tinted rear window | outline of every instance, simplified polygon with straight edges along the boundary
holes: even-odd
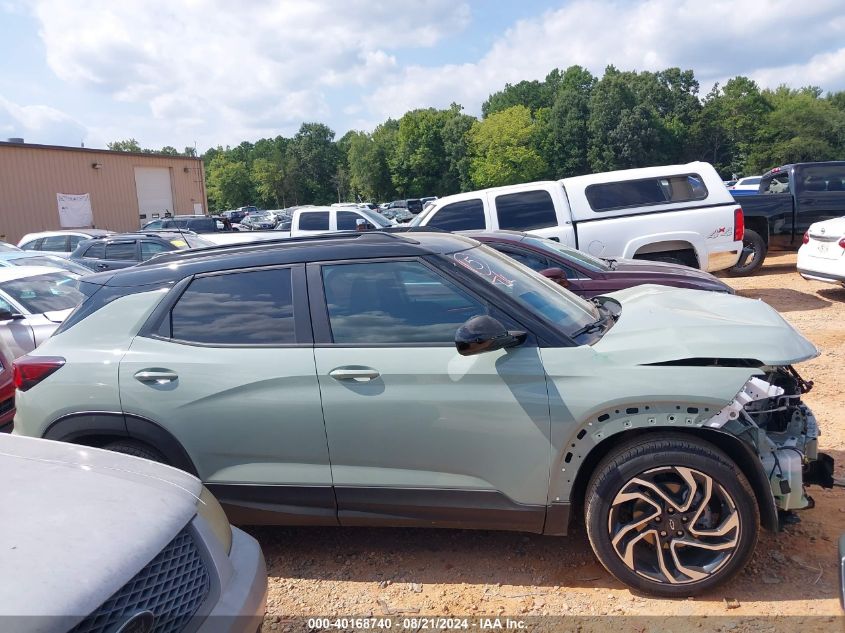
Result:
[[[662,177],[589,185],[584,192],[593,211],[605,211],[642,206],[646,206],[706,199],[708,192],[699,174],[690,174],[678,176]]]
[[[535,190],[497,196],[495,200],[499,225],[499,229],[512,230],[528,230],[557,226],[557,219],[554,205],[549,192],[542,190]]]

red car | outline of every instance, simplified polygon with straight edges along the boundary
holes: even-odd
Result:
[[[15,412],[15,388],[13,382],[12,362],[13,358],[7,347],[0,340],[0,432],[11,432],[12,428],[12,423]]]
[[[548,277],[582,297],[589,298],[641,284],[653,284],[734,294],[734,290],[728,285],[709,273],[683,265],[646,260],[618,259],[602,259],[582,252],[549,239],[526,233],[511,231],[469,231],[464,234],[490,246]]]

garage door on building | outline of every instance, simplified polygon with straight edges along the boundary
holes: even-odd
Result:
[[[170,168],[135,167],[134,171],[140,218],[142,223],[158,217],[164,217],[165,213],[169,212],[175,216]]]

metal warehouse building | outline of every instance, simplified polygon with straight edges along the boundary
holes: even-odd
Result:
[[[84,226],[121,231],[137,230],[141,224],[165,214],[204,214],[207,209],[203,164],[199,158],[158,154],[132,153],[82,148],[29,144],[21,142],[0,142],[0,240],[15,243],[28,232],[66,228],[79,221],[67,218],[86,217],[91,221]],[[71,216],[59,211],[64,199],[83,205],[87,214]]]

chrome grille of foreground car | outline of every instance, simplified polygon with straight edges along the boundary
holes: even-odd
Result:
[[[74,628],[70,633],[108,633],[140,613],[148,612],[154,619],[156,633],[176,633],[182,630],[206,598],[210,590],[209,574],[189,530],[185,528],[142,570],[94,612]]]

